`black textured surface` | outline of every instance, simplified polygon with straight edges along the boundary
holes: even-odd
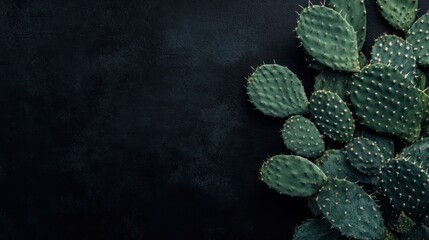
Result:
[[[303,53],[293,32],[299,4],[306,5],[308,1],[256,1],[252,0],[230,1],[209,0],[205,1],[150,0],[108,1],[12,1],[4,0],[0,12],[0,86],[2,113],[0,119],[2,128],[0,176],[0,239],[289,239],[295,226],[303,221],[309,214],[304,200],[282,196],[267,188],[258,178],[258,170],[266,156],[285,152],[280,135],[282,120],[266,117],[253,109],[245,94],[245,77],[251,73],[250,67],[275,59],[277,63],[287,66],[302,79],[307,91],[311,90],[314,72],[306,68]],[[369,41],[365,49],[367,54],[373,38],[385,31],[392,32],[376,9],[374,1],[366,1],[369,15]],[[429,3],[425,1],[421,12],[428,10]]]

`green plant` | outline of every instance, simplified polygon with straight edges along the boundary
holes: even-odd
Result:
[[[418,4],[417,0],[378,0],[377,3],[382,14],[390,24],[405,33],[405,37],[385,34],[376,39],[371,52],[371,58],[369,62],[361,51],[366,37],[366,8],[363,0],[331,0],[327,5],[310,5],[299,14],[296,32],[306,53],[308,63],[317,73],[313,91],[309,100],[298,77],[286,67],[275,64],[265,64],[257,68],[248,78],[247,91],[251,101],[258,110],[269,116],[287,118],[281,132],[282,138],[290,154],[274,156],[265,161],[260,171],[260,178],[271,188],[281,193],[294,197],[308,197],[308,207],[315,216],[298,227],[292,239],[304,239],[372,239],[376,240],[393,239],[429,239],[429,179],[429,137],[429,98],[427,91],[425,73],[418,67],[429,65],[429,12],[416,20]]]

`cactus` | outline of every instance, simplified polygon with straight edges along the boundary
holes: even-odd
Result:
[[[364,174],[353,167],[347,159],[345,153],[340,150],[329,150],[324,153],[325,154],[316,161],[320,164],[320,168],[328,177],[342,179],[346,179],[352,182],[357,182],[361,184],[372,185],[376,185],[378,180],[376,176],[372,176]]]
[[[341,14],[344,18],[353,28],[356,33],[357,37],[357,43],[358,49],[362,49],[366,36],[367,15],[365,6],[364,1],[360,0],[330,0],[330,6],[335,10]]]
[[[260,178],[269,186],[281,193],[291,196],[307,197],[315,194],[325,183],[327,179],[326,175],[313,163],[302,157],[290,155],[278,155],[272,157],[266,161],[260,171]]]
[[[421,90],[425,90],[426,86],[426,76],[425,72],[424,72],[418,68],[416,68],[415,78],[414,82],[415,82],[417,88]]]
[[[355,132],[355,137],[363,137],[373,141],[376,143],[383,155],[385,160],[387,160],[393,157],[394,157],[395,152],[395,148],[394,141],[391,139],[387,137],[378,134],[368,129],[363,130],[362,128],[357,128]]]
[[[356,184],[345,180],[330,179],[321,189],[317,196],[317,203],[325,218],[331,223],[334,228],[339,230],[346,236],[359,239],[382,239],[385,234],[384,222],[379,208],[373,199],[360,187]]]
[[[350,98],[356,114],[362,124],[377,131],[394,135],[408,142],[413,142],[419,137],[420,125],[422,118],[422,110],[421,97],[417,89],[410,83],[394,67],[381,64],[373,64],[366,67],[360,72],[356,74],[351,84]]]
[[[329,91],[321,90],[314,92],[310,99],[309,110],[310,116],[314,121],[316,125],[323,133],[325,135],[336,141],[342,142],[346,142],[350,141],[353,135],[355,127],[353,118],[351,113],[345,102],[336,94]]]
[[[314,5],[314,6],[306,8],[300,14],[296,30],[298,37],[309,54],[318,62],[324,65],[338,70],[355,72],[359,70],[359,60],[356,34],[352,26],[336,11],[327,7]]]
[[[382,191],[396,209],[401,210],[415,222],[424,222],[429,218],[428,213],[429,215],[429,176],[426,167],[423,166],[409,157],[400,157],[389,160],[382,168],[380,178],[380,186]]]
[[[293,240],[306,240],[310,239],[323,240],[334,240],[338,239],[341,235],[341,234],[338,230],[332,229],[330,224],[329,223],[319,219],[309,219],[304,223],[297,228],[295,233],[293,237]]]
[[[370,64],[360,49],[364,43],[366,31],[366,10],[363,0],[330,0],[329,6],[311,5],[303,9],[298,18],[296,33],[307,55],[307,60],[315,74],[314,90],[308,99],[301,82],[288,68],[275,64],[262,65],[255,70],[248,79],[247,90],[250,100],[258,110],[268,116],[286,118],[281,134],[286,147],[293,155],[276,155],[265,161],[260,170],[260,179],[277,192],[293,197],[307,197],[307,205],[315,217],[306,221],[296,229],[293,239],[369,239],[373,240],[406,239],[429,239],[429,185],[429,97],[426,87],[426,73],[417,66],[429,65],[429,12],[415,21],[417,4],[416,0],[377,0],[378,4],[383,15],[391,24],[406,33],[405,39],[394,35],[383,35],[376,39],[372,48]]]
[[[297,115],[298,116],[293,116],[286,121],[283,127],[282,132],[283,139],[286,146],[295,154],[305,157],[310,158],[314,158],[320,156],[324,152],[325,148],[324,140],[323,139],[315,125],[309,120],[304,117]]]
[[[348,90],[348,84],[351,80],[352,76],[350,74],[342,72],[332,71],[327,70],[320,73],[315,77],[314,89],[315,91],[320,90],[324,90],[329,91],[335,93],[342,99],[346,102],[346,97]]]
[[[377,3],[382,14],[387,21],[396,28],[403,31],[407,31],[413,23],[416,17],[418,8],[418,0],[377,0]]]
[[[368,175],[376,176],[379,172],[382,165],[384,161],[384,156],[379,148],[376,143],[368,139],[360,137],[362,138],[355,138],[345,147],[346,157],[352,166],[361,172]]]
[[[308,101],[302,84],[298,77],[286,67],[275,64],[269,64],[258,67],[248,79],[247,91],[251,101],[256,107],[260,111],[269,116],[281,117],[285,117],[296,114],[301,114],[307,112]]]
[[[393,35],[384,35],[376,39],[372,49],[371,56],[372,54],[371,64],[380,63],[386,65],[390,65],[397,69],[406,79],[414,85],[416,85],[415,81],[416,67],[416,58],[412,48],[412,45],[403,39],[397,36]]]
[[[417,63],[424,66],[429,64],[429,37],[427,32],[429,31],[429,13],[426,13],[417,20],[414,23],[408,31],[406,35],[406,40],[412,45],[417,59]]]

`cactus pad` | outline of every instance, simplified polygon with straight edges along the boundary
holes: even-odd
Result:
[[[380,170],[380,168],[384,161],[384,157],[381,151],[375,142],[365,138],[361,137],[359,138],[354,138],[350,143],[346,145],[345,150],[347,159],[354,168],[365,174],[374,176],[378,174]]]
[[[308,220],[297,228],[293,237],[292,240],[306,240],[310,239],[317,240],[334,240],[338,239],[341,235],[342,234],[338,231],[332,228],[331,224],[325,221],[317,219],[311,219],[309,220]]]
[[[304,117],[297,115],[289,118],[285,123],[282,130],[282,135],[285,145],[289,149],[295,154],[305,157],[310,158],[315,158],[319,156],[324,152],[325,148],[324,140],[323,139],[315,125],[311,121]]]
[[[353,118],[351,113],[345,102],[336,94],[329,91],[320,90],[314,92],[310,99],[309,112],[311,117],[314,121],[316,125],[323,133],[325,135],[336,141],[342,142],[346,142],[350,141],[353,135],[355,127]]]
[[[331,179],[322,188],[317,196],[317,203],[324,216],[333,226],[335,228],[341,231],[346,236],[359,239],[382,239],[385,234],[385,229],[383,219],[380,211],[377,205],[371,197],[361,188],[356,184],[345,180]]]
[[[363,184],[376,185],[378,180],[377,177],[371,176],[366,175],[358,171],[358,170],[351,166],[350,162],[347,159],[345,154],[340,150],[329,150],[324,153],[325,154],[316,161],[320,163],[321,170],[329,177],[348,180],[352,182],[357,182]]]
[[[403,149],[399,155],[400,157],[408,159],[412,162],[416,162],[419,165],[425,169],[429,169],[429,138],[425,138],[420,140],[409,146]]]
[[[408,81],[415,85],[416,60],[411,44],[399,37],[394,35],[383,35],[376,40],[373,46],[371,56],[372,54],[371,64],[382,63],[380,64],[389,65],[395,67],[401,74],[405,76]]]
[[[302,157],[290,155],[278,155],[272,157],[264,163],[260,171],[260,178],[269,186],[279,192],[290,196],[307,197],[316,193],[325,183],[327,179],[326,175],[314,164],[308,160]]]
[[[379,7],[380,11],[385,19],[393,26],[398,29],[403,31],[407,31],[413,23],[416,17],[418,8],[418,0],[376,0]]]
[[[350,97],[354,111],[361,123],[366,126],[380,132],[389,133],[409,142],[418,138],[422,116],[421,99],[420,92],[404,79],[406,78],[392,67],[380,64],[375,64],[369,65],[360,72],[355,75],[351,85]]]
[[[399,157],[389,161],[381,168],[380,181],[381,188],[384,194],[390,201],[394,208],[401,210],[408,216],[416,222],[423,222],[428,219],[429,191],[429,176],[426,169],[423,169],[418,163],[414,162],[408,158]]]
[[[406,36],[406,40],[412,45],[417,59],[417,63],[420,65],[429,65],[429,38],[428,34],[429,28],[429,13],[426,13],[417,20],[415,22],[408,31]]]
[[[360,52],[359,55],[359,63],[360,69],[364,68],[368,63],[368,61],[366,57],[363,53],[364,52]]]
[[[412,228],[409,232],[402,234],[399,238],[399,240],[425,240],[429,239],[429,229],[427,226],[421,225],[416,225],[416,226]]]
[[[373,131],[365,129],[357,128],[355,132],[355,137],[362,137],[366,138],[375,142],[384,156],[384,160],[387,160],[393,157],[394,157],[395,151],[395,146],[393,140],[389,138],[373,132]]]
[[[358,49],[361,49],[365,41],[366,35],[367,14],[365,6],[364,1],[358,0],[330,0],[330,6],[335,10],[341,14],[354,29],[357,35],[357,39]]]
[[[348,84],[351,80],[352,79],[351,75],[343,72],[331,71],[327,70],[329,71],[324,71],[318,74],[315,79],[314,88],[315,91],[320,90],[325,90],[330,91],[337,94],[341,99],[345,100],[348,89]]]
[[[305,49],[316,61],[324,65],[337,70],[348,71],[359,71],[358,51],[356,34],[352,26],[336,11],[327,7],[314,5],[306,8],[300,14],[296,30],[297,34]]]
[[[248,80],[247,91],[251,101],[255,106],[259,110],[265,114],[270,116],[281,117],[286,117],[295,114],[301,114],[307,112],[308,100],[305,94],[304,88],[301,82],[296,75],[287,68],[276,64],[269,64],[267,65],[263,65],[257,68],[251,75]]]
[[[416,68],[415,79],[414,81],[416,85],[416,87],[422,90],[424,90],[426,87],[426,76],[425,72],[424,72],[418,68]]]

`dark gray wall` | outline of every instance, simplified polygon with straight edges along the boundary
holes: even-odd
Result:
[[[302,79],[307,91],[311,91],[314,72],[306,68],[303,53],[293,32],[300,4],[306,7],[307,1],[272,0],[268,1],[243,0],[239,1],[214,0],[92,1],[12,1],[4,0],[0,12],[0,90],[2,113],[0,119],[2,128],[0,174],[0,239],[289,239],[295,226],[309,215],[303,199],[280,196],[258,180],[258,170],[266,156],[286,152],[279,134],[283,120],[266,117],[254,110],[245,93],[245,77],[251,73],[251,66],[274,61],[287,66]],[[366,0],[369,17],[367,52],[374,38],[383,32],[393,32],[376,10],[375,2]],[[429,8],[428,1],[422,1],[422,12]]]

